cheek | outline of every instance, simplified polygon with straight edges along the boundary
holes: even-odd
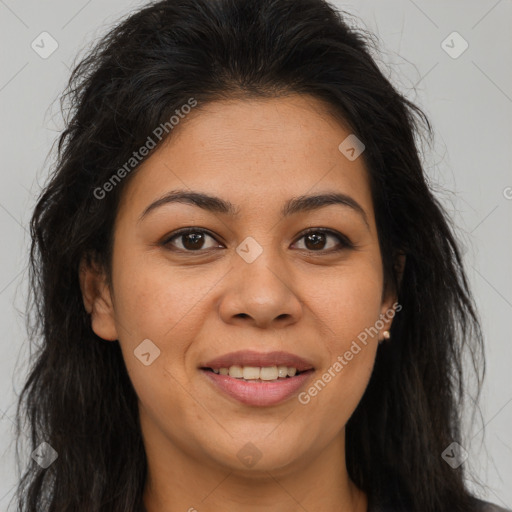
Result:
[[[368,332],[375,333],[371,329],[379,318],[382,298],[382,274],[372,266],[368,266],[363,270],[344,270],[337,279],[332,279],[323,283],[320,291],[314,297],[315,304],[314,309],[319,315],[325,326],[329,327],[327,332],[331,341],[327,347],[334,357],[348,349],[352,340],[356,340],[361,333]]]
[[[128,259],[120,264],[115,278],[116,298],[116,319],[124,324],[129,332],[129,338],[149,338],[163,345],[166,349],[171,347],[170,340],[177,338],[176,332],[182,333],[192,325],[197,325],[197,320],[193,321],[201,302],[215,283],[216,276],[208,275],[192,269],[169,268],[165,263],[150,262],[149,259],[140,258],[132,262]]]
[[[336,421],[332,425],[333,433],[345,423],[357,406],[366,388],[372,371],[376,353],[378,336],[375,326],[380,314],[382,290],[382,276],[377,265],[366,265],[359,268],[343,269],[338,278],[322,282],[310,305],[321,322],[324,352],[326,356],[316,381],[306,391],[302,404],[308,401],[319,417],[326,421],[333,409],[340,411]]]
[[[199,276],[193,277],[193,271],[189,270],[187,275],[180,269],[171,270],[160,264],[151,264],[147,261],[132,260],[128,257],[118,263],[114,277],[114,283],[116,294],[115,313],[119,339],[127,369],[134,386],[143,402],[151,401],[151,397],[156,393],[162,396],[172,392],[172,386],[175,378],[182,382],[187,379],[185,362],[187,353],[200,332],[205,313],[204,309],[205,297],[215,284],[215,277]]]
[[[201,300],[213,285],[209,280],[201,282],[178,276],[158,266],[146,264],[137,267],[130,265],[125,261],[124,269],[119,270],[115,284],[117,301],[116,306],[116,322],[118,326],[119,340],[128,374],[141,404],[149,415],[164,429],[170,414],[183,419],[175,422],[193,422],[197,412],[195,407],[190,407],[190,397],[184,387],[189,377],[186,373],[186,357],[189,349],[198,335],[205,313]]]

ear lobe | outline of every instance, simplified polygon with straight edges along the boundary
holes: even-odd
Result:
[[[82,257],[79,267],[79,280],[82,293],[82,297],[85,309],[90,316],[92,330],[100,337],[106,340],[114,341],[118,339],[115,323],[115,315],[110,288],[107,282],[106,275],[101,265],[89,257]]]

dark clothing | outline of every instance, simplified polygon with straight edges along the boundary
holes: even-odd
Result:
[[[503,508],[491,503],[479,500],[477,500],[478,503],[481,507],[481,512],[512,512],[508,509]]]
[[[479,512],[512,512],[512,510],[503,508],[498,506],[491,503],[480,500],[476,500],[476,502],[480,507]],[[377,504],[372,504],[370,499],[369,507],[367,512],[395,512],[389,508],[381,506]]]

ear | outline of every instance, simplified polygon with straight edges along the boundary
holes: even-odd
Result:
[[[94,333],[105,340],[114,341],[118,339],[115,323],[114,311],[110,288],[107,282],[106,275],[102,266],[91,257],[85,255],[81,260],[79,267],[79,278],[84,306],[91,319],[91,326]]]
[[[402,306],[398,304],[398,291],[393,282],[388,284],[385,290],[384,289],[380,319],[384,322],[384,326],[381,331],[381,338],[382,336],[382,331],[390,329],[396,311],[400,310]],[[401,285],[406,259],[406,254],[402,251],[397,251],[394,258],[394,270],[398,287]]]

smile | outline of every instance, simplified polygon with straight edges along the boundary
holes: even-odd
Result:
[[[222,375],[229,375],[230,377],[242,379],[249,381],[259,380],[260,381],[272,381],[277,380],[280,378],[294,377],[297,373],[297,368],[282,365],[280,366],[258,367],[254,366],[243,366],[233,365],[227,369],[227,367],[216,369],[210,369],[215,373]]]
[[[233,366],[229,368],[221,368],[217,371],[207,368],[201,368],[202,372],[215,389],[243,404],[253,406],[265,407],[279,404],[296,395],[313,373],[313,369],[297,372],[296,368],[283,366],[277,367],[247,367]],[[286,376],[283,375],[286,368]]]

